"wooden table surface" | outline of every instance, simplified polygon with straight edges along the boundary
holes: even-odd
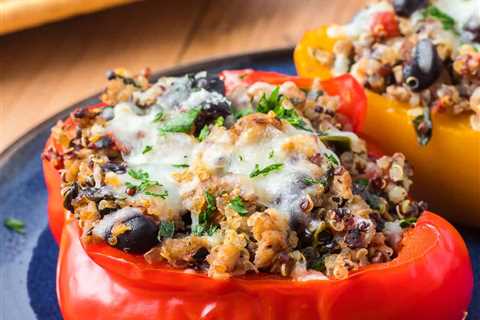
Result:
[[[293,46],[305,30],[330,22],[345,22],[364,4],[365,0],[297,0],[184,0],[170,1],[152,0],[133,4],[0,37],[0,152],[29,129],[60,110],[102,89],[105,82],[105,71],[110,68],[122,66],[135,72],[146,66],[157,70],[208,58],[274,48]]]

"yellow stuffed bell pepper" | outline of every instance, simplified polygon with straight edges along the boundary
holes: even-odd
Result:
[[[403,152],[414,167],[416,176],[415,197],[427,200],[431,208],[446,213],[447,218],[464,225],[480,227],[480,132],[472,129],[468,115],[453,115],[448,112],[432,114],[433,133],[429,143],[423,146],[418,143],[416,134],[412,122],[412,117],[408,112],[411,107],[407,104],[398,102],[367,89],[368,105],[367,117],[363,132],[369,139],[375,142],[384,150],[389,153],[399,150]],[[312,48],[331,52],[337,39],[329,38],[326,25],[315,30],[307,32],[297,46],[294,53],[294,59],[298,74],[303,77],[314,77],[327,78],[331,76],[329,68],[312,55]]]

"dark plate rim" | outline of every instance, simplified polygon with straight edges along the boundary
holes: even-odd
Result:
[[[177,66],[160,70],[153,73],[153,78],[161,76],[168,76],[186,73],[190,70],[207,69],[214,68],[226,64],[231,64],[239,60],[253,59],[251,60],[273,58],[277,56],[283,56],[289,54],[293,54],[294,47],[289,46],[280,48],[264,50],[223,56],[204,59],[196,62],[181,64]],[[100,95],[101,91],[100,91],[62,109],[28,130],[8,145],[4,150],[0,152],[0,169],[5,166],[11,156],[13,155],[27,143],[39,132],[43,131],[47,127],[51,126],[53,121],[59,120],[67,117],[72,110],[88,101],[96,98]]]

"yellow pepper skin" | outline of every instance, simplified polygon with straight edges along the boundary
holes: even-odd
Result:
[[[426,200],[431,208],[443,213],[453,221],[468,226],[480,227],[480,132],[471,129],[468,115],[451,115],[446,112],[432,114],[433,130],[433,135],[427,146],[420,146],[417,142],[411,116],[407,113],[409,106],[373,92],[366,90],[368,101],[367,118],[362,132],[366,137],[374,142],[386,152],[391,153],[398,151],[403,152],[414,168],[415,178],[413,194],[415,198]],[[331,76],[328,68],[317,61],[310,52],[312,47],[331,52],[336,41],[327,35],[327,25],[318,29],[307,32],[297,46],[294,53],[294,60],[298,74],[303,77],[312,77],[327,78]]]

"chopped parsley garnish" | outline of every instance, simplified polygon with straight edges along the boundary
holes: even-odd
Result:
[[[241,118],[250,114],[254,113],[254,110],[249,108],[245,109],[242,109],[234,112],[234,116],[237,120]]]
[[[365,201],[372,209],[377,210],[383,211],[383,204],[380,197],[370,192],[366,191],[362,194]]]
[[[415,224],[417,220],[417,217],[410,217],[400,220],[400,227],[405,228],[407,228]]]
[[[310,186],[318,184],[323,184],[321,185],[325,186],[328,184],[328,180],[327,176],[325,176],[319,179],[317,179],[310,177],[305,177],[303,180],[303,182],[306,184],[304,185]]]
[[[338,166],[339,164],[339,163],[336,157],[332,154],[325,154],[325,156],[333,165]]]
[[[15,218],[8,217],[10,218],[4,218],[4,226],[10,230],[20,234],[25,234],[25,224],[22,220]]]
[[[157,237],[159,241],[166,238],[172,238],[175,232],[175,223],[170,221],[162,221],[161,223],[160,221],[158,235]]]
[[[420,145],[423,146],[427,145],[431,138],[433,129],[430,111],[430,108],[426,106],[423,111],[423,114],[416,117],[412,122],[417,136],[417,140]]]
[[[309,268],[318,271],[323,272],[327,271],[326,270],[325,262],[323,258],[319,258],[310,263]]]
[[[188,168],[189,166],[189,164],[172,164],[173,167],[178,168]]]
[[[260,169],[260,166],[257,164],[255,164],[255,168],[254,169],[250,174],[250,178],[252,178],[256,177],[260,175],[265,176],[272,172],[273,171],[281,170],[283,168],[283,164],[279,163],[275,163],[275,164],[268,165],[267,167]]]
[[[128,175],[137,180],[146,180],[150,177],[149,176],[148,172],[145,171],[141,169],[137,170],[133,169],[129,169],[128,171]]]
[[[268,97],[266,94],[263,94],[258,103],[256,109],[257,112],[266,113],[273,111],[278,118],[285,120],[289,123],[296,128],[311,132],[313,131],[306,127],[306,123],[296,110],[292,109],[288,109],[282,106],[282,102],[283,96],[279,92],[279,87],[276,87]]]
[[[248,210],[247,210],[243,201],[241,197],[239,196],[237,196],[231,200],[229,206],[234,210],[241,216],[244,216],[248,214]]]
[[[274,150],[271,150],[268,156],[269,159],[272,159],[274,156]]]
[[[164,124],[160,129],[160,133],[178,132],[182,132],[187,133],[191,131],[194,123],[201,110],[200,108],[195,108],[179,114],[172,118],[167,120]]]
[[[204,141],[208,136],[210,132],[208,125],[205,125],[201,130],[199,134],[198,139],[200,141]]]
[[[261,97],[258,103],[256,108],[257,112],[266,113],[270,111],[274,111],[275,109],[280,107],[283,97],[279,92],[279,87],[275,87],[272,91],[270,95],[268,96],[264,93]]]
[[[369,185],[369,180],[365,178],[358,178],[353,181],[354,184],[359,186],[366,187]]]
[[[220,127],[224,125],[225,120],[223,116],[221,116],[217,118],[214,123],[215,126]]]
[[[332,144],[339,148],[343,150],[351,150],[351,140],[350,138],[346,136],[336,135],[329,135],[322,134],[318,136],[320,137],[319,138],[323,143],[327,143]]]
[[[443,29],[448,30],[450,30],[456,32],[455,28],[456,24],[456,22],[452,17],[441,10],[437,7],[433,5],[429,5],[422,13],[423,17],[426,18],[430,17],[440,21],[442,23]]]
[[[163,111],[159,111],[155,116],[153,120],[153,122],[161,122],[159,121],[163,120],[164,116],[164,112]]]
[[[150,196],[159,197],[163,199],[167,198],[168,194],[168,190],[162,190],[160,193],[155,190],[163,186],[158,181],[154,181],[149,179],[149,175],[146,171],[139,169],[140,170],[129,169],[127,174],[134,179],[140,181],[140,184],[134,184],[130,182],[126,182],[127,188],[132,189]]]
[[[207,205],[205,209],[200,213],[199,218],[199,224],[204,224],[208,223],[210,219],[212,214],[216,211],[216,203],[215,196],[210,193],[207,190],[204,195],[205,195],[206,203]]]
[[[152,151],[153,147],[150,145],[146,145],[148,146],[145,146],[142,152],[142,154],[145,154],[151,151]]]
[[[241,155],[238,156],[240,161],[244,161],[244,157]]]
[[[205,234],[209,236],[211,236],[217,232],[219,228],[217,225],[199,225],[201,224],[197,225],[192,228],[192,234],[197,236],[201,236]]]

